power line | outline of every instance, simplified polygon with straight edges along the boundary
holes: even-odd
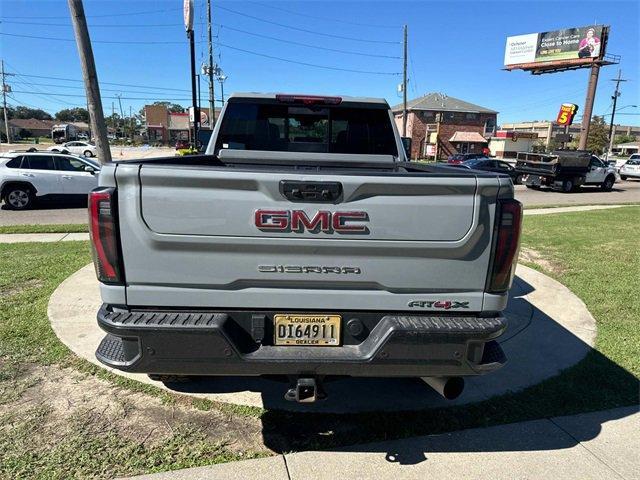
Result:
[[[228,49],[266,58],[268,58],[295,64],[312,67],[330,70],[357,73],[377,75],[400,75],[400,72],[390,72],[370,71],[351,69],[315,64],[293,60],[275,56],[235,47],[218,42],[217,45]]]
[[[101,88],[101,91],[107,91],[124,93],[145,94],[156,94],[163,95],[166,93],[157,92],[150,89],[145,89],[148,91],[137,91],[131,90],[115,89]],[[75,89],[79,89],[84,90],[83,86],[64,85],[45,83],[28,83],[28,85],[33,87],[38,86],[53,87],[58,88]],[[141,86],[135,88],[146,88]]]
[[[7,97],[11,99],[15,102],[16,102],[16,107],[20,106],[24,106],[35,109],[41,109],[41,107],[38,107],[33,105],[19,100],[14,97],[10,94],[7,94]]]
[[[191,101],[191,98],[163,98],[159,99],[156,97],[120,97],[121,99],[130,100],[149,100],[160,101],[164,100],[179,101]],[[58,96],[65,97],[85,97],[85,94],[65,94],[46,92],[46,95],[58,97]],[[43,93],[45,92],[22,91],[14,90],[13,93],[31,94],[36,95],[39,93]],[[106,99],[117,99],[117,96],[101,96],[101,98]]]
[[[216,26],[247,35],[299,46],[332,52],[378,58],[399,59],[402,57],[390,55],[373,54],[362,52],[325,47],[276,37],[252,32],[221,24],[216,24]],[[93,43],[119,44],[137,44],[144,45],[167,44],[182,44],[185,42],[179,41],[108,41],[94,40]],[[184,26],[180,24],[133,25],[128,25],[107,24],[103,25],[91,25],[92,28],[97,27],[111,27],[115,28],[128,27],[165,27],[169,26],[173,27]],[[71,42],[76,40],[56,37],[47,37],[31,35],[3,33],[3,35],[26,38],[53,40],[56,41],[67,41]],[[30,25],[55,26],[72,26],[67,24],[56,24],[25,22],[2,22],[7,23]]]
[[[355,41],[367,43],[382,44],[392,44],[396,45],[402,43],[395,41],[386,41],[360,38],[337,35],[311,30],[301,28],[268,20],[255,16],[247,14],[216,4],[215,8],[241,16],[253,19],[265,23],[275,25],[281,27],[316,35],[345,40]]]
[[[146,88],[156,90],[164,90],[180,92],[191,92],[187,89],[181,89],[165,87],[143,85],[127,84],[118,83],[110,82],[102,82],[101,80],[100,84],[126,87],[141,88]],[[15,72],[16,75],[22,77],[35,78],[39,78],[43,79],[64,81],[79,82],[84,82],[80,79],[76,79],[57,77],[45,76],[37,75],[32,75],[22,74]]]
[[[70,103],[63,100],[52,98],[47,98],[47,93],[23,80],[15,80],[13,83],[29,88],[30,87],[34,89],[37,93],[33,95],[46,101],[53,101],[61,105],[71,105]]]
[[[87,18],[97,18],[114,17],[127,16],[140,15],[144,15],[152,13],[158,13],[170,11],[182,10],[182,7],[175,7],[171,8],[156,10],[151,10],[135,12],[121,13],[104,14],[96,15],[88,15]],[[30,16],[3,16],[3,18],[21,18],[30,19],[34,18],[47,19],[67,19],[70,17],[67,15],[63,16],[42,16],[38,17]]]
[[[231,46],[218,42],[219,46],[261,57],[273,59],[295,64],[312,67],[336,71],[340,71],[356,73],[379,75],[399,75],[399,72],[390,72],[370,71],[344,68],[315,64],[293,60],[253,51]],[[8,34],[0,32],[0,35],[6,35],[20,37],[36,38],[50,40],[56,40],[73,41],[75,40],[47,37],[41,37],[12,34]],[[119,43],[123,44],[132,43],[150,43],[148,42],[125,42],[107,41],[103,42],[99,41],[93,41],[93,43]],[[182,44],[185,42],[154,42],[157,43],[178,43]],[[44,78],[53,78],[51,77],[41,77]]]
[[[184,23],[167,23],[153,24],[145,23],[143,24],[91,24],[90,28],[121,28],[126,27],[136,28],[159,27],[180,27],[184,28]],[[59,23],[37,22],[13,21],[0,20],[0,23],[4,24],[27,25],[41,26],[60,27],[72,27],[71,23]],[[195,25],[203,26],[203,23],[195,23]]]
[[[255,33],[221,24],[215,24],[223,29],[225,29],[253,36],[272,40],[284,43],[327,51],[339,53],[371,57],[395,59],[399,59],[402,57],[389,55],[371,54],[363,52],[330,48],[316,45],[293,41],[294,40],[287,40],[276,37]]]
[[[178,44],[183,45],[185,41],[121,41],[99,40],[92,40],[92,44],[120,44],[129,45],[133,44],[140,45],[149,45],[172,44]],[[14,37],[47,40],[71,42],[75,42],[75,40],[70,38],[50,37],[30,35],[16,34],[0,32],[0,35]]]
[[[375,28],[381,28],[398,29],[403,28],[400,26],[387,25],[373,24],[368,24],[353,22],[342,20],[338,18],[332,18],[317,16],[310,15],[293,11],[288,9],[283,8],[258,2],[247,2],[257,5],[261,6],[261,7],[284,12],[303,17],[319,20],[339,23],[356,26]]]

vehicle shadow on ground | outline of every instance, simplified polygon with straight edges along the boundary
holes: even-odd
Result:
[[[22,211],[45,210],[75,209],[80,208],[87,208],[88,202],[86,195],[80,195],[76,198],[62,199],[36,199],[31,209]],[[13,211],[3,202],[0,207],[0,210]]]
[[[384,455],[387,462],[403,465],[414,465],[429,460],[430,454],[439,453],[464,453],[546,451],[568,449],[595,438],[599,435],[605,423],[621,419],[638,412],[638,406],[625,407],[594,412],[582,417],[578,428],[572,428],[570,433],[552,419],[535,420],[516,424],[495,426],[488,430],[481,428],[467,430],[453,434],[443,434],[401,439],[393,442],[391,446],[387,443],[361,445],[340,449],[341,452],[368,453],[379,453]]]
[[[509,328],[499,340],[509,360],[503,368],[486,376],[467,379],[465,392],[456,401],[447,401],[419,379],[343,378],[325,383],[328,399],[312,404],[298,404],[285,401],[284,396],[288,383],[252,377],[209,377],[182,384],[168,384],[172,390],[185,393],[260,392],[265,411],[261,416],[264,444],[278,453],[315,449],[341,449],[345,446],[415,436],[438,434],[463,429],[538,419],[637,403],[640,384],[634,375],[610,360],[530,303],[525,296],[535,290],[531,285],[517,277],[511,292],[506,314],[509,321]],[[474,432],[463,444],[449,445],[445,436],[414,442],[409,440],[396,443],[394,451],[385,452],[388,461],[409,464],[425,461],[429,452],[464,451],[506,451],[569,448],[577,442],[567,435],[562,441],[555,438],[546,439],[544,432],[533,431],[516,438],[498,438],[487,443],[474,440]],[[587,440],[598,435],[601,423],[596,421],[579,441]],[[349,451],[378,451],[374,444],[355,447]],[[560,377],[556,376],[567,366],[569,371]],[[604,412],[602,422],[609,420]]]

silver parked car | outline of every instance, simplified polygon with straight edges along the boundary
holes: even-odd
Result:
[[[625,164],[620,167],[619,173],[622,180],[626,180],[628,178],[640,178],[640,154],[633,154],[630,158]]]

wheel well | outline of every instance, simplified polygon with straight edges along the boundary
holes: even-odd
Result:
[[[36,188],[33,185],[28,182],[12,181],[10,181],[3,185],[1,190],[0,193],[0,198],[4,198],[6,193],[10,187],[14,187],[19,186],[31,190],[35,195],[37,192]]]

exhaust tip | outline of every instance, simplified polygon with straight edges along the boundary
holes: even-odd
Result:
[[[446,381],[444,386],[442,396],[448,400],[453,400],[459,397],[463,393],[465,383],[463,377],[451,377]]]
[[[462,393],[464,389],[464,379],[461,377],[422,377],[422,380],[435,390],[438,393],[448,400],[453,400],[459,397]]]

